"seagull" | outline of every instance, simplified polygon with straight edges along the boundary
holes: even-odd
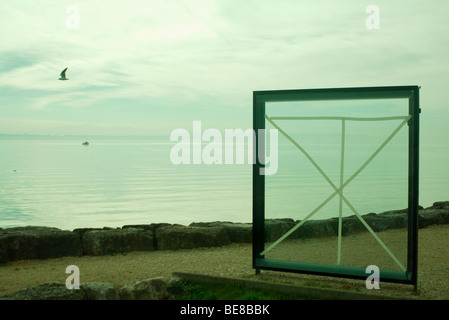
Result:
[[[59,80],[68,80],[70,79],[66,78],[66,70],[69,68],[66,68],[61,72]]]

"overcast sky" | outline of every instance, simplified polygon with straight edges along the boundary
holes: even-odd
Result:
[[[449,88],[448,1],[436,0],[429,1],[359,0],[332,1],[268,0],[108,0],[69,1],[59,0],[17,0],[0,2],[0,133],[111,135],[152,134],[168,135],[176,128],[191,128],[193,119],[202,121],[203,127],[224,128],[252,128],[252,91],[257,90],[293,89],[399,85],[421,85],[422,139],[449,140],[447,92]],[[365,12],[369,4],[379,7],[380,29],[368,29],[365,22],[371,15]],[[66,67],[69,81],[58,81],[60,72]]]

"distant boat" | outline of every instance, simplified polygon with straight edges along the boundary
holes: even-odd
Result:
[[[89,142],[85,141],[87,142],[83,142],[82,145],[87,146],[89,145]]]

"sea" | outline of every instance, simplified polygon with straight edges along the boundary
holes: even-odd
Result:
[[[245,163],[175,164],[170,156],[176,142],[170,141],[169,137],[94,137],[89,139],[89,145],[83,145],[84,140],[78,137],[51,137],[11,136],[5,135],[0,138],[0,229],[22,226],[46,226],[69,230],[88,227],[119,227],[136,224],[167,223],[188,225],[193,222],[225,221],[238,222],[252,222],[252,164],[247,156]],[[297,220],[305,218],[331,196],[337,188],[357,171],[375,149],[353,148],[356,152],[345,153],[344,172],[341,176],[341,150],[338,144],[310,144],[306,149],[322,172],[309,161],[299,149],[284,141],[280,141],[278,163],[272,158],[272,164],[277,166],[276,174],[266,175],[265,196],[266,218],[291,218]],[[354,214],[353,208],[361,214],[399,209],[407,207],[407,158],[403,147],[392,147],[389,154],[385,149],[385,157],[378,156],[344,188],[344,200],[335,195],[309,219],[323,219],[337,216]],[[433,145],[422,147],[424,169],[420,176],[420,205],[429,206],[435,201],[449,200],[446,156],[441,153],[445,146]],[[351,162],[350,157],[360,154],[359,160]],[[242,145],[244,152],[249,152],[249,147]],[[332,184],[328,182],[322,173],[328,177]]]

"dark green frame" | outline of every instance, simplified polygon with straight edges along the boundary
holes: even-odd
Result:
[[[253,91],[253,127],[256,133],[261,129],[265,129],[265,103],[270,102],[300,101],[385,99],[408,99],[410,120],[408,121],[409,133],[409,160],[408,199],[408,221],[407,268],[406,272],[400,271],[380,270],[380,280],[383,281],[410,284],[417,288],[418,224],[419,168],[419,116],[420,112],[419,99],[419,86],[394,86],[390,87],[370,87],[348,88],[316,89],[291,90]],[[258,274],[262,269],[269,270],[361,279],[365,279],[369,276],[364,268],[299,262],[268,259],[259,254],[264,251],[265,243],[265,176],[259,174],[263,164],[257,156],[253,168],[253,267]],[[257,155],[265,154],[265,150],[259,151],[259,146],[265,147],[265,142],[258,139],[265,139],[263,135],[255,134],[255,151]]]

